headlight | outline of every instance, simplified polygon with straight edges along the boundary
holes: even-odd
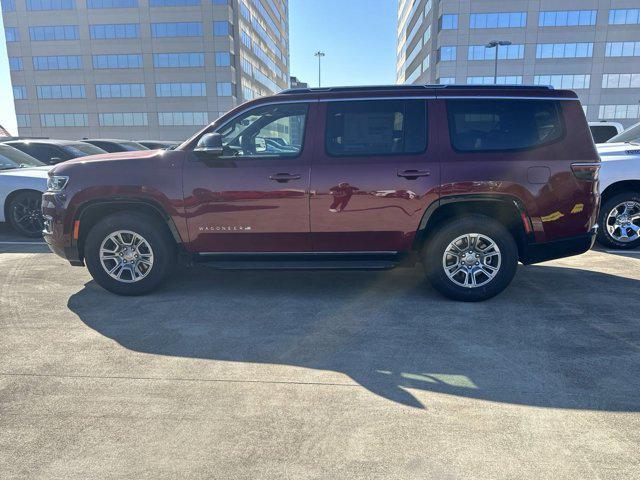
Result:
[[[47,187],[48,191],[59,191],[63,190],[66,186],[68,182],[69,178],[68,176],[62,176],[54,175],[49,177],[47,183]]]

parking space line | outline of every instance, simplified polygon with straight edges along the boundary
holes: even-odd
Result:
[[[46,242],[30,242],[10,241],[0,241],[0,245],[47,245]]]
[[[605,250],[606,253],[619,254],[638,255],[640,255],[640,250],[636,251],[637,250],[632,251],[618,250]]]

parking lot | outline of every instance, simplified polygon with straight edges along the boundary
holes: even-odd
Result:
[[[596,251],[574,258],[521,268],[512,286],[498,298],[479,304],[456,303],[442,298],[426,284],[418,268],[376,272],[341,271],[321,272],[218,271],[203,267],[179,272],[159,293],[144,297],[117,297],[96,286],[84,268],[75,268],[49,253],[44,245],[24,243],[5,229],[0,230],[0,470],[2,479],[196,478],[237,479],[284,478],[426,478],[443,479],[476,478],[631,479],[640,477],[640,325],[638,303],[640,288],[640,251],[621,254]]]

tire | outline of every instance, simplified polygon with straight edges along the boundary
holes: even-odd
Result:
[[[422,258],[427,278],[435,289],[447,297],[459,301],[473,302],[486,300],[500,293],[510,284],[517,270],[518,258],[518,251],[516,243],[512,235],[502,224],[487,216],[474,214],[456,218],[438,226],[438,230],[429,238],[422,252]],[[478,246],[476,252],[479,258],[466,254],[470,249],[469,241],[477,242]],[[450,278],[445,269],[445,264],[451,273],[457,272]],[[455,256],[449,253],[445,256],[445,252],[458,252],[461,256]],[[453,242],[457,247],[449,247]],[[475,281],[477,286],[470,286]]]
[[[176,262],[176,251],[175,244],[161,222],[143,214],[122,212],[110,215],[94,225],[88,234],[84,246],[85,262],[89,271],[96,282],[105,289],[116,294],[129,296],[146,294],[158,288],[172,270]],[[107,269],[115,269],[113,273],[117,278],[109,274]],[[101,257],[101,250],[107,255],[114,258]],[[137,248],[133,248],[132,243],[137,244]]]
[[[7,207],[7,218],[12,228],[21,236],[32,238],[42,237],[43,221],[41,209],[42,194],[34,191],[23,191],[12,197]]]
[[[603,203],[600,210],[598,222],[600,228],[598,229],[597,238],[598,243],[607,248],[622,249],[632,249],[640,246],[640,219],[640,192],[632,191],[625,191],[606,199]],[[621,218],[620,214],[623,213],[620,209],[625,204],[633,205],[633,207],[627,206],[628,215],[623,220],[631,222],[626,224],[616,224],[617,220]],[[622,227],[627,235],[626,240],[622,233]],[[632,232],[636,229],[637,233]]]

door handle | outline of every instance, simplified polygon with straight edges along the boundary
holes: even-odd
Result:
[[[269,179],[280,183],[284,183],[288,182],[292,180],[298,180],[302,178],[300,174],[278,173],[277,174],[271,175],[268,177]]]
[[[418,170],[406,170],[397,173],[397,176],[405,178],[409,180],[414,180],[420,177],[425,177],[430,176],[430,171]]]

